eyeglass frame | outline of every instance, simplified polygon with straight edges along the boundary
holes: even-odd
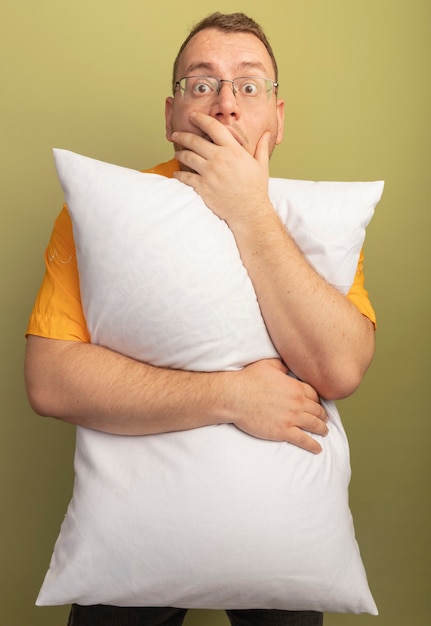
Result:
[[[222,83],[231,83],[233,93],[235,98],[238,91],[235,87],[235,81],[242,79],[261,79],[270,82],[272,86],[266,92],[268,95],[268,102],[273,92],[277,93],[279,82],[273,80],[267,77],[255,76],[243,76],[237,77],[233,79],[224,79],[212,76],[194,75],[189,76],[185,76],[174,82],[174,94],[177,90],[177,86],[179,89],[181,97],[184,97],[185,89],[181,86],[181,82],[188,79],[193,78],[197,78],[217,80],[218,82],[218,87],[215,92],[217,96],[219,95],[222,87]]]

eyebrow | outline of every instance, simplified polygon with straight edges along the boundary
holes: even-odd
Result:
[[[215,69],[216,66],[212,63],[208,62],[201,61],[189,64],[186,69],[186,75],[189,75],[191,72],[200,71],[210,72],[212,75],[216,74]],[[238,71],[251,70],[257,70],[261,71],[265,74],[267,70],[264,64],[258,61],[243,61],[237,65]]]

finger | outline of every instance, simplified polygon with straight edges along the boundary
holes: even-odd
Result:
[[[197,153],[190,150],[185,149],[183,150],[179,150],[175,152],[174,157],[187,168],[195,172],[201,173],[202,167],[205,163],[205,159],[202,155]]]
[[[264,167],[268,169],[269,168],[270,150],[270,135],[269,131],[263,134],[258,143],[256,147],[255,156],[256,160]]]
[[[208,136],[216,144],[220,146],[223,145],[234,145],[235,139],[226,127],[216,119],[201,112],[192,112],[190,115],[190,121]]]
[[[199,175],[191,171],[184,170],[180,170],[173,173],[174,179],[176,179],[190,187],[192,187],[196,192],[196,188],[198,181]]]
[[[315,415],[305,414],[300,423],[296,424],[303,430],[315,434],[325,436],[329,433],[328,427],[325,421]]]
[[[319,396],[317,392],[312,386],[307,383],[302,383],[304,382],[300,381],[303,386],[304,394],[308,399],[312,400],[317,403],[321,402]]]
[[[215,147],[213,143],[204,137],[197,135],[194,133],[182,131],[175,131],[172,135],[172,139],[175,144],[183,147],[183,149],[188,150],[203,157],[203,158],[208,159],[213,151]],[[180,150],[177,151],[177,155],[180,151]]]
[[[307,400],[304,406],[304,413],[311,415],[319,420],[324,423],[328,422],[329,418],[325,410],[319,402],[315,402],[311,400]]]
[[[318,454],[322,452],[322,447],[315,439],[299,428],[294,427],[289,430],[289,436],[287,441],[314,454]]]

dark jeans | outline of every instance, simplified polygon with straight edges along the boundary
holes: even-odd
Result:
[[[187,613],[187,609],[167,608],[115,607],[102,605],[83,606],[74,604],[71,609],[69,617],[68,626],[181,626]],[[232,626],[323,626],[323,613],[307,611],[257,610],[230,610],[226,611]]]

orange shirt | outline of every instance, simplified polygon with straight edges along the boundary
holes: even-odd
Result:
[[[85,342],[90,342],[90,338],[81,304],[78,268],[71,220],[66,206],[64,206],[55,223],[49,244],[45,253],[45,262],[46,268],[45,275],[34,305],[27,329],[27,333],[49,338],[65,340],[75,340]],[[358,308],[365,315],[375,324],[375,315],[364,286],[363,261],[363,253],[361,253],[354,283],[347,296]],[[171,160],[146,171],[172,178],[174,171],[178,170],[178,161]]]

